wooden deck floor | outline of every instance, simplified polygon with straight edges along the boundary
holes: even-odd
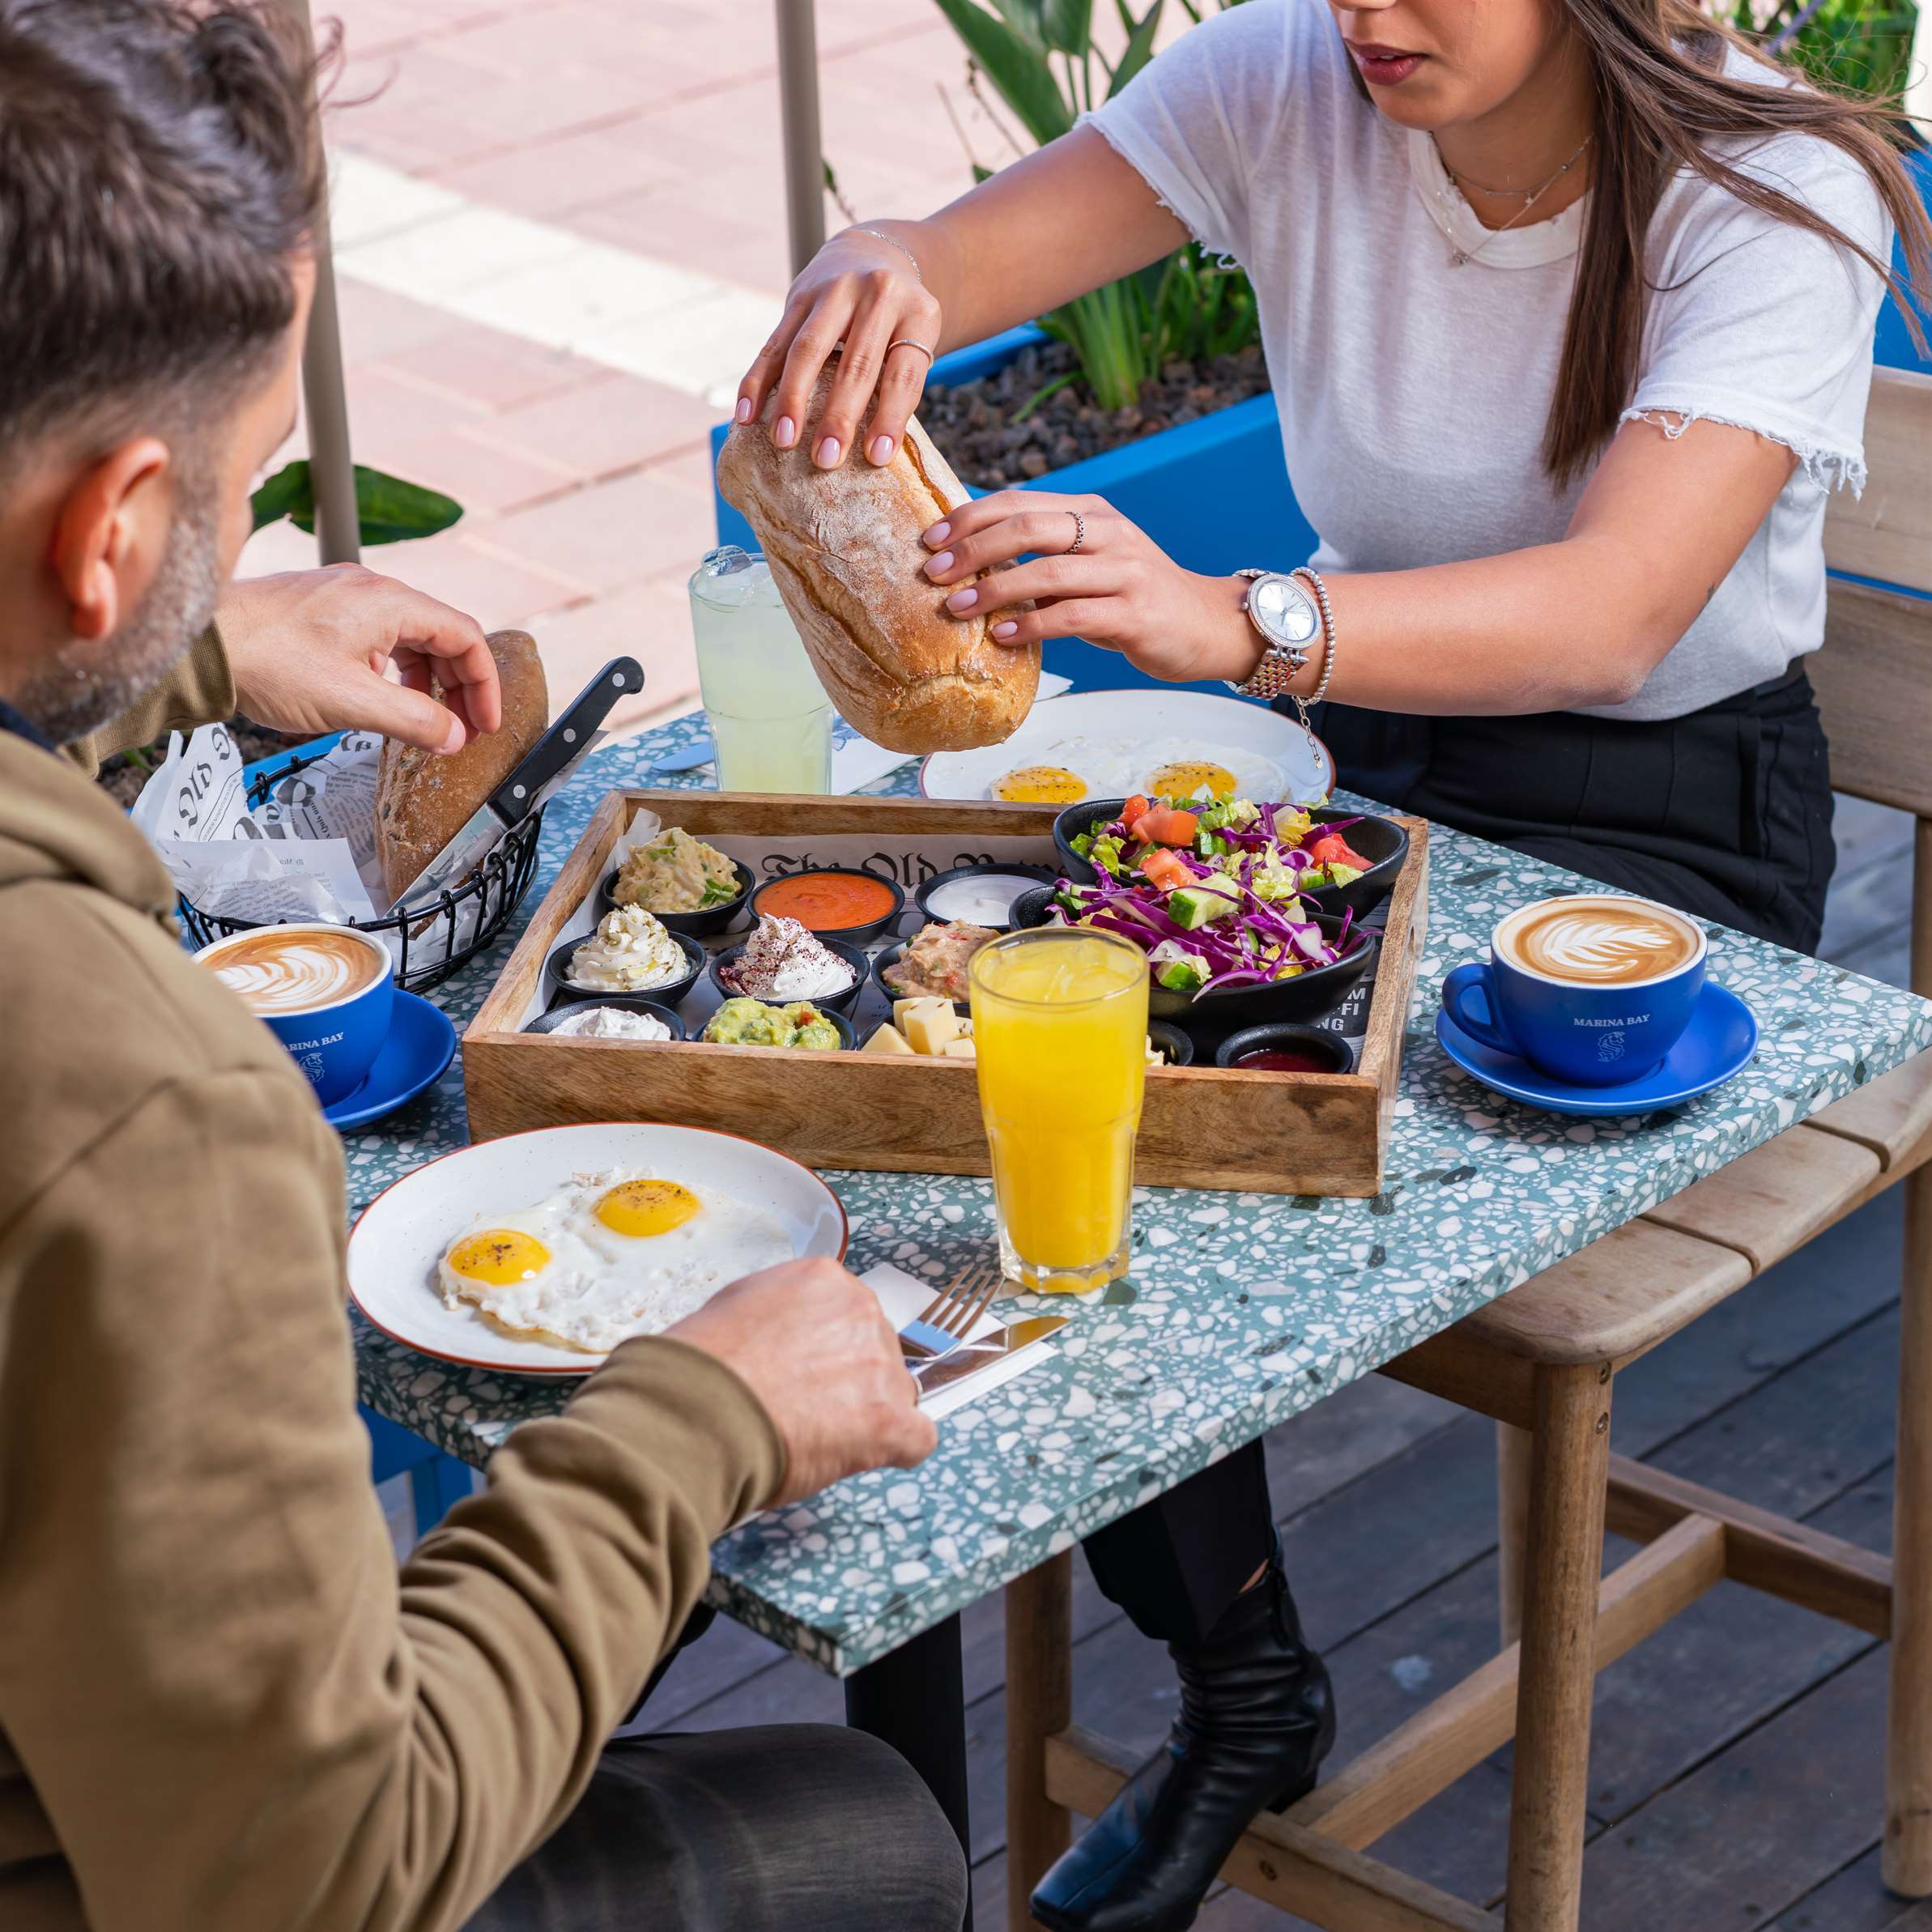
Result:
[[[1594,1932],[1932,1932],[1932,1902],[1909,1906],[1885,1895],[1878,1879],[1886,1661],[1881,1645],[1808,1613],[1726,1584],[1602,1676],[1597,1697],[1584,1925]],[[1489,1425],[1420,1394],[1372,1377],[1273,1433],[1268,1457],[1291,1575],[1304,1619],[1334,1672],[1344,1758],[1385,1734],[1496,1648],[1493,1436]],[[1619,1378],[1612,1429],[1618,1450],[1879,1548],[1888,1548],[1900,1204],[1893,1195],[1840,1226]],[[840,1687],[735,1626],[719,1626],[674,1668],[649,1709],[655,1729],[841,1717]],[[1902,815],[1841,802],[1841,860],[1823,951],[1861,972],[1904,984],[1910,829]],[[1175,1692],[1168,1660],[1114,1613],[1076,1565],[1076,1708],[1081,1721],[1148,1747],[1165,1731]],[[1462,1896],[1494,1904],[1504,1885],[1508,1753],[1489,1760],[1377,1846],[1376,1850]],[[1002,1632],[998,1601],[983,1602],[965,1618],[977,1924],[1003,1926]],[[1302,1924],[1224,1891],[1203,1909],[1201,1932],[1295,1932]]]

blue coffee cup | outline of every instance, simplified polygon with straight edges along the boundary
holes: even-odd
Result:
[[[1658,1067],[1687,1028],[1704,981],[1708,942],[1700,926],[1672,909],[1622,895],[1589,895],[1538,902],[1507,916],[1495,929],[1489,961],[1458,966],[1444,980],[1441,1004],[1453,1023],[1482,1045],[1527,1059],[1551,1077],[1582,1087],[1612,1087],[1644,1079]],[[1524,947],[1551,930],[1553,919],[1573,936],[1570,951],[1543,950],[1537,955],[1568,971],[1540,970]],[[1661,971],[1643,972],[1640,947],[1649,938],[1666,964]],[[1573,976],[1606,967],[1637,968],[1634,977],[1608,979]],[[1593,948],[1589,936],[1593,920],[1599,922],[1606,943]]]
[[[329,1107],[353,1093],[368,1076],[389,1030],[394,998],[394,964],[381,942],[349,927],[319,923],[257,927],[218,942],[194,955],[228,984],[273,1032],[308,1079],[321,1105]]]

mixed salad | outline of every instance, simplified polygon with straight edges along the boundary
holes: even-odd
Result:
[[[1349,847],[1344,830],[1354,820],[1317,826],[1308,811],[1287,804],[1259,804],[1240,799],[1218,802],[1200,809],[1168,806],[1139,796],[1126,799],[1120,819],[1072,838],[1071,849],[1118,882],[1138,875],[1156,883],[1181,882],[1168,855],[1181,852],[1244,884],[1264,900],[1278,900],[1295,897],[1300,891],[1347,884],[1368,870],[1371,862]]]
[[[1345,883],[1368,869],[1368,862],[1347,845],[1343,826],[1313,827],[1308,813],[1293,806],[1228,801],[1198,811],[1164,806],[1137,797],[1127,801],[1119,819],[1072,839],[1072,848],[1094,866],[1099,876],[1092,886],[1062,879],[1054,912],[1058,920],[1119,933],[1147,950],[1153,981],[1167,990],[1192,995],[1224,988],[1268,984],[1336,962],[1353,948],[1349,914],[1334,943],[1303,909],[1299,894],[1318,886]]]

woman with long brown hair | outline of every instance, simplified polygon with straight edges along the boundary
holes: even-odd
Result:
[[[1801,660],[1823,641],[1826,497],[1861,482],[1862,421],[1895,228],[1921,288],[1932,234],[1896,150],[1903,130],[1882,109],[1823,91],[1764,58],[1683,0],[1249,0],[1189,32],[1079,129],[926,220],[871,223],[835,237],[794,283],[781,323],[740,389],[741,420],[764,408],[781,445],[806,438],[818,463],[889,459],[934,354],[988,335],[1162,257],[1190,236],[1245,266],[1254,283],[1292,487],[1321,544],[1312,560],[1262,555],[1225,578],[1189,572],[1101,500],[1005,491],[964,507],[927,533],[926,572],[957,611],[1003,611],[991,635],[1015,643],[1070,634],[1113,646],[1155,678],[1224,679],[1246,695],[1325,701],[1317,720],[1348,785],[1610,883],[1804,950],[1815,947],[1833,855],[1826,747]],[[1282,1572],[1258,1443],[1087,1541],[1100,1587],[1176,1656],[1182,1689],[1173,1734],[1040,1886],[1035,1913],[1064,1932],[1166,1932],[1185,1926],[1247,1820],[1307,1789],[1334,1735],[1326,1671],[1303,1638]],[[839,344],[841,364],[822,416],[806,420],[814,380]]]

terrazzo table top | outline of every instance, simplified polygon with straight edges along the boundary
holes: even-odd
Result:
[[[1005,1308],[1073,1314],[1053,1359],[943,1422],[938,1452],[918,1470],[863,1475],[743,1526],[716,1546],[711,1598],[730,1614],[832,1673],[856,1670],[1190,1474],[1932,1044],[1932,1005],[1834,967],[1713,927],[1709,969],[1755,1011],[1762,1035],[1754,1062],[1726,1087],[1680,1110],[1627,1119],[1570,1120],[1514,1106],[1467,1079],[1435,1043],[1436,988],[1452,966],[1483,955],[1494,922],[1511,907],[1581,884],[1575,875],[1440,828],[1432,828],[1430,911],[1381,1195],[1366,1201],[1150,1189],[1135,1194],[1135,1264],[1130,1279],[1093,1297],[1019,1297]],[[362,1398],[376,1411],[479,1464],[520,1420],[561,1407],[568,1386],[453,1367],[413,1353],[355,1317]],[[993,1230],[989,1185],[972,1178],[828,1172],[852,1221],[851,1265],[860,1272],[881,1261],[944,1279]],[[603,794],[616,785],[692,785],[694,776],[653,778],[653,764],[691,746],[704,728],[696,714],[596,754],[546,814],[534,909]],[[467,1141],[459,1060],[430,1095],[346,1143],[351,1214],[411,1168]],[[509,955],[507,938],[433,994],[462,1028]],[[909,764],[873,789],[913,792]]]

